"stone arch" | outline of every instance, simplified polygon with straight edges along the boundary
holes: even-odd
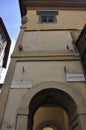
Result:
[[[31,128],[32,130],[34,120],[33,120],[35,112],[42,106],[47,105],[45,104],[50,105],[54,105],[62,107],[67,113],[68,114],[70,125],[72,121],[73,122],[74,119],[78,116],[77,107],[76,103],[75,102],[71,96],[67,93],[59,89],[55,88],[45,88],[47,89],[43,89],[34,95],[29,104],[29,116],[28,118],[30,123],[29,125]]]
[[[44,121],[40,123],[36,130],[43,130],[43,128],[47,127],[45,126],[53,128],[55,130],[61,130],[60,126],[58,125],[53,121]]]
[[[18,113],[21,114],[22,113],[23,114],[27,113],[25,114],[28,114],[28,107],[31,100],[35,94],[44,89],[51,88],[55,88],[63,91],[67,93],[73,98],[77,105],[78,106],[81,104],[81,106],[85,104],[84,100],[80,92],[79,92],[71,86],[65,83],[62,83],[54,81],[49,81],[51,82],[43,82],[35,85],[30,89],[29,89],[23,98],[18,110]],[[79,107],[78,107],[78,111],[81,111]],[[79,97],[79,101],[78,99]]]
[[[83,103],[83,99],[81,95],[74,89],[70,86],[69,86],[66,84],[55,82],[43,82],[45,83],[41,83],[34,86],[30,89],[29,89],[27,93],[24,97],[18,110],[18,115],[26,115],[28,119],[28,123],[29,129],[32,129],[33,123],[33,117],[35,112],[40,106],[45,104],[49,102],[53,102],[53,103],[57,104],[66,110],[69,116],[70,122],[72,122],[77,116],[78,118],[78,111],[77,107],[79,103],[78,98],[78,94]],[[38,100],[41,95],[41,97],[42,105],[39,100]],[[68,102],[69,105],[67,105],[65,101],[69,101]],[[57,102],[57,98],[61,98],[60,102],[59,99]],[[34,104],[35,101],[36,107]],[[45,97],[46,97],[47,98],[42,98]],[[56,98],[54,97],[56,96]],[[37,101],[37,105],[36,103]],[[45,93],[45,96],[44,95]],[[55,96],[54,95],[55,93]]]
[[[75,102],[71,96],[67,93],[59,89],[55,88],[46,88],[48,89],[44,89],[35,94],[31,100],[29,104],[29,108],[30,118],[34,118],[33,117],[38,108],[42,106],[48,104],[52,104],[50,105],[54,104],[59,106],[65,109],[66,112],[68,113],[70,121],[72,121],[77,115],[77,106]]]

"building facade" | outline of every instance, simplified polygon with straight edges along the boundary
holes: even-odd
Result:
[[[11,42],[10,38],[5,26],[3,21],[1,17],[0,20],[0,77],[1,75],[2,70],[4,67],[5,69],[7,64],[9,52],[10,48]]]
[[[1,130],[85,130],[86,128],[86,82],[85,78],[86,74],[85,65],[84,61],[80,53],[82,52],[85,60],[86,50],[85,46],[86,38],[85,30],[86,14],[86,4],[85,0],[81,1],[73,0],[68,1],[66,0],[62,1],[52,0],[40,0],[42,1],[37,0],[31,1],[23,0],[19,0],[22,24],[21,28],[12,57],[11,63],[9,68],[0,98],[0,124]],[[81,51],[83,45],[84,45],[83,50],[85,51]],[[82,33],[83,27],[84,29],[83,33]]]

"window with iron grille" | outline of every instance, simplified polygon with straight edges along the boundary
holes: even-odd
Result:
[[[39,23],[56,23],[57,21],[57,17],[56,17],[58,13],[58,11],[37,11],[37,13],[39,16],[39,21],[38,19]]]

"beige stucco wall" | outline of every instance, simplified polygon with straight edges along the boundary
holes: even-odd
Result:
[[[57,23],[53,24],[54,23],[50,24],[39,24],[38,20],[38,16],[36,12],[36,10],[29,10],[27,11],[28,23],[27,22],[25,26],[26,26],[27,30],[33,30],[48,29],[82,29],[86,22],[86,11],[82,11],[70,10],[57,10],[58,12],[57,19]]]
[[[24,95],[25,95],[28,90],[26,89],[10,89],[8,100],[7,105],[5,110],[5,114],[3,118],[2,130],[14,130],[15,129],[15,125],[17,117],[17,112],[21,102],[22,102],[22,99]]]
[[[40,61],[42,62],[17,62],[13,78],[13,81],[19,81],[23,80],[28,81],[32,81],[33,86],[34,85],[41,82],[50,81],[56,81],[60,82],[65,83],[67,82],[66,78],[66,74],[64,70],[64,69],[66,65],[67,73],[83,73],[82,67],[80,62],[78,61],[74,62],[76,61],[56,61],[52,62],[51,60],[51,62],[45,61],[46,62]],[[23,74],[22,67],[24,67],[25,71]]]
[[[23,50],[26,51],[48,51],[46,50],[53,51],[51,50],[56,51],[68,51],[67,48],[68,45],[69,49],[70,50],[74,50],[73,47],[72,43],[72,39],[71,35],[69,31],[34,31],[30,32],[26,32],[25,31],[24,36],[21,43],[23,46]]]

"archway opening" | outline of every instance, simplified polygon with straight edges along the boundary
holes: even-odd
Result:
[[[37,129],[38,130],[42,130],[47,127],[47,125],[44,127],[40,129],[37,128],[41,122],[46,121],[50,122],[48,121],[54,122],[58,125],[51,127],[50,126],[53,123],[49,123],[49,126],[49,127],[54,129],[55,130],[69,130],[72,128],[68,128],[72,126],[70,125],[75,118],[76,118],[78,113],[77,112],[77,108],[76,104],[71,96],[65,92],[61,90],[53,88],[48,88],[50,89],[46,89],[42,90],[35,95],[34,96],[30,102],[29,107],[29,113],[28,120],[30,125],[29,126],[31,130],[33,129],[33,130]],[[36,119],[35,120],[35,116],[40,109],[42,109],[40,110],[46,109],[46,113],[44,115],[43,112],[39,113]],[[48,115],[42,120],[41,121],[39,115],[41,115],[42,118],[45,115]],[[35,128],[34,124],[35,125],[37,120],[40,120]],[[53,114],[54,116],[54,119],[52,119],[53,115],[51,118],[49,116]],[[49,111],[53,111],[51,112],[52,114],[49,114]],[[56,113],[54,109],[56,109],[57,112]],[[62,113],[62,115],[59,115],[59,113]],[[63,126],[63,127],[60,126],[64,125]],[[55,114],[58,113],[57,115]],[[48,119],[46,118],[49,117]],[[55,117],[56,115],[56,119]],[[56,120],[58,121],[55,121]]]

